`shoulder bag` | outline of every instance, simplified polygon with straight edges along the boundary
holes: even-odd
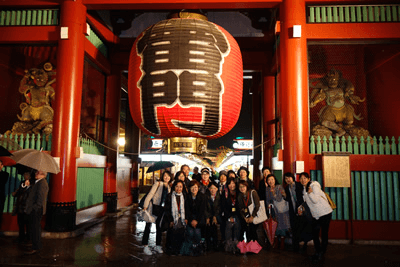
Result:
[[[258,212],[257,211],[257,216],[253,218],[253,224],[258,224],[263,222],[267,220],[268,218],[268,216],[266,214],[265,205],[263,200],[262,200],[258,202],[260,202],[260,206]],[[254,209],[255,206],[253,196],[253,191],[255,190],[252,190],[251,193],[252,203],[248,206],[250,213],[252,213]]]

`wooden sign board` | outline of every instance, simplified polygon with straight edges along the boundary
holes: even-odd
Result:
[[[336,152],[324,152],[322,158],[322,163],[324,183],[324,187],[351,187],[350,162],[350,156],[349,158],[350,153]]]

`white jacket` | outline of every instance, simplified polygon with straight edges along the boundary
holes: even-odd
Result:
[[[144,202],[144,203],[143,207],[148,209],[149,213],[152,214],[152,203],[156,205],[160,205],[162,196],[163,189],[164,187],[164,183],[160,181],[159,181],[154,184],[153,185],[146,198]],[[168,184],[168,193],[170,193],[171,189],[171,188]],[[151,204],[151,200],[153,200],[152,202]]]
[[[313,217],[314,218],[318,220],[319,218],[332,212],[333,211],[327,199],[326,198],[325,194],[321,189],[321,185],[317,182],[315,181],[310,184],[310,188],[311,187],[313,192],[309,193],[306,192],[304,187],[303,192],[303,196],[304,200],[308,205],[310,209],[311,213]]]

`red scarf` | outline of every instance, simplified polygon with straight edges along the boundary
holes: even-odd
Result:
[[[208,186],[208,185],[210,181],[209,179],[206,183],[206,181],[202,179],[201,181],[203,185]]]

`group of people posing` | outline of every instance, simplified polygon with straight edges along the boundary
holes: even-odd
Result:
[[[263,245],[273,243],[276,248],[285,249],[285,238],[291,237],[293,251],[299,251],[299,242],[304,241],[303,249],[307,247],[307,242],[313,239],[315,248],[313,259],[320,260],[325,252],[328,244],[328,230],[332,214],[332,210],[327,199],[318,182],[311,182],[309,175],[305,172],[300,174],[300,182],[295,181],[295,176],[291,173],[284,174],[284,185],[280,185],[277,179],[267,166],[262,169],[263,176],[256,191],[253,181],[249,177],[249,170],[245,167],[240,167],[237,173],[231,170],[219,172],[218,180],[208,168],[203,168],[198,176],[196,169],[191,181],[188,177],[189,169],[188,165],[183,165],[180,171],[176,173],[175,178],[170,171],[163,171],[160,181],[155,183],[145,198],[143,205],[143,210],[156,217],[156,253],[164,253],[161,245],[162,231],[167,231],[166,244],[166,252],[170,255],[200,255],[206,250],[223,250],[233,253],[238,253],[237,244],[246,238],[247,242],[259,242]],[[273,218],[278,222],[274,240],[265,243],[266,235],[260,236],[264,231],[256,231],[262,224],[254,224],[253,220],[256,216],[260,207],[260,203],[264,203],[268,216]],[[145,255],[152,255],[152,250],[147,246],[152,223],[147,222],[142,241]],[[318,238],[322,230],[322,243]]]

